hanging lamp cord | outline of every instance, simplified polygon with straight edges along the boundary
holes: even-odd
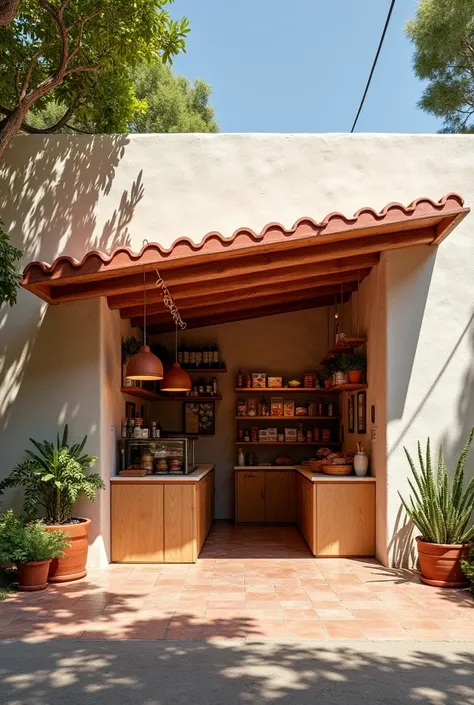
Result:
[[[143,273],[144,281],[144,346],[146,346],[147,331],[146,328],[146,274],[145,269]]]
[[[177,332],[178,325],[183,331],[187,326],[187,325],[182,319],[177,306],[174,301],[168,289],[164,280],[160,274],[158,270],[156,270],[157,279],[155,285],[157,288],[161,288],[162,291],[163,301],[165,305],[168,309],[175,323]]]

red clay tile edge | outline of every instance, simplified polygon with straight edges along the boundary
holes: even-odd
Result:
[[[116,248],[110,255],[97,251],[89,251],[81,261],[66,255],[56,258],[52,264],[36,261],[29,263],[24,270],[22,285],[27,284],[27,275],[34,269],[41,271],[43,281],[54,274],[55,270],[65,264],[79,271],[90,258],[98,258],[101,262],[101,270],[114,268],[114,260],[120,257],[123,267],[123,259],[120,255],[126,254],[130,261],[134,263],[142,259],[148,251],[157,251],[163,259],[174,259],[172,255],[185,256],[186,250],[189,254],[221,252],[231,246],[242,235],[253,244],[257,244],[266,238],[267,243],[297,234],[301,237],[315,235],[327,235],[382,224],[399,223],[405,221],[447,215],[456,215],[464,205],[464,200],[459,194],[449,193],[436,202],[427,197],[418,198],[407,206],[394,202],[389,203],[379,213],[369,207],[363,207],[356,212],[353,217],[348,217],[339,212],[331,212],[319,223],[308,217],[304,217],[296,221],[292,228],[286,230],[281,223],[273,222],[267,224],[260,233],[255,233],[251,228],[242,227],[238,229],[228,238],[215,231],[208,232],[198,245],[185,237],[179,238],[167,249],[162,247],[157,243],[146,244],[138,254],[127,247]],[[463,209],[466,214],[470,209]]]

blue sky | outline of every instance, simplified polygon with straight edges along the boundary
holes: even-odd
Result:
[[[176,0],[171,10],[174,16],[187,15],[192,27],[186,54],[175,59],[174,69],[192,80],[201,77],[211,85],[213,92],[211,100],[222,132],[349,132],[361,98],[387,13],[390,0],[237,0]],[[413,74],[411,61],[412,47],[404,35],[404,24],[415,12],[417,0],[397,0],[383,48],[356,132],[434,133],[441,127],[440,122],[417,108],[423,87]]]

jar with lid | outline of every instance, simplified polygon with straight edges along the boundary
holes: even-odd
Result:
[[[135,423],[134,430],[134,438],[136,439],[140,439],[142,438],[141,419],[137,418]]]
[[[246,416],[247,414],[247,404],[245,399],[241,398],[237,400],[237,415],[240,416]]]

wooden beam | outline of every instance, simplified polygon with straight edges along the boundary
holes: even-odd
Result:
[[[172,296],[179,300],[200,295],[227,293],[240,290],[244,286],[251,288],[257,286],[284,284],[290,279],[323,277],[351,272],[355,272],[373,267],[378,263],[380,258],[378,253],[372,253],[361,257],[347,257],[333,260],[307,264],[301,266],[285,267],[278,269],[273,269],[268,272],[264,269],[247,275],[244,282],[241,275],[235,275],[218,279],[211,277],[196,284],[195,282],[180,285],[173,282],[172,274],[167,278]],[[111,309],[139,306],[143,303],[143,288],[139,291],[126,293],[108,297],[108,304]],[[147,285],[147,299],[150,303],[162,301],[161,291],[156,289],[153,282],[152,290]]]
[[[387,250],[422,244],[431,244],[435,237],[435,232],[433,228],[411,230],[401,233],[388,233],[334,242],[328,237],[314,237],[309,240],[295,242],[293,248],[278,252],[278,244],[274,245],[275,250],[262,254],[259,245],[255,245],[245,256],[218,261],[210,256],[203,262],[201,257],[189,258],[195,265],[176,269],[166,269],[166,280],[169,287],[206,281],[223,279],[234,276],[242,276],[274,270],[312,264],[343,258],[372,254]],[[51,287],[51,297],[59,301],[64,301],[125,293],[127,284],[121,277],[114,277],[109,280],[91,281],[70,285]],[[151,272],[147,279],[147,286],[153,287],[155,274]],[[141,274],[132,275],[141,278],[141,286],[143,290],[143,268]],[[134,282],[135,290],[139,290],[138,279]],[[130,282],[128,275],[125,279]]]
[[[270,306],[278,306],[297,301],[313,301],[318,298],[331,296],[334,302],[334,297],[342,295],[340,286],[311,289],[289,293],[283,292],[276,294],[253,296],[246,296],[230,302],[226,301],[217,304],[209,300],[205,303],[197,302],[190,304],[185,308],[180,308],[180,314],[185,322],[190,317],[198,315],[202,317],[209,315],[231,312],[244,309],[263,308]],[[147,316],[147,325],[159,324],[167,321],[170,316],[166,309],[157,314]],[[143,325],[143,312],[140,316],[131,319],[131,327],[139,327]],[[345,291],[350,292],[357,290],[357,282],[346,284]]]
[[[244,282],[237,291],[216,293],[202,293],[199,286],[192,295],[187,293],[184,298],[180,295],[173,295],[175,301],[181,312],[182,311],[211,303],[215,305],[220,303],[236,301],[253,297],[287,294],[292,292],[305,291],[309,289],[327,288],[337,286],[333,292],[340,292],[340,286],[346,287],[349,283],[354,284],[357,280],[362,281],[370,273],[371,269],[365,269],[323,277],[310,277],[268,285],[256,286],[248,286]],[[123,319],[139,317],[143,315],[143,298],[141,304],[120,309],[120,314]],[[148,304],[149,299],[147,295],[147,311],[148,315],[158,314],[167,311],[162,300]]]
[[[335,302],[333,296],[318,298],[311,302],[303,301],[289,302],[285,304],[269,306],[264,308],[243,309],[239,311],[235,311],[224,314],[216,314],[203,317],[187,318],[187,329],[192,329],[224,324],[237,321],[259,318],[302,310],[306,310],[331,305]],[[157,334],[174,331],[174,324],[171,319],[164,323],[147,326],[147,330],[149,334]],[[343,303],[345,303],[350,299],[350,294],[343,295]]]

